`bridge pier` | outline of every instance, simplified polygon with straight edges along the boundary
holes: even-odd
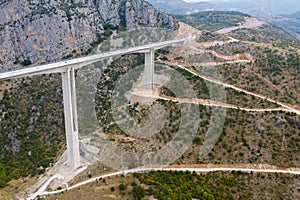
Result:
[[[80,165],[79,139],[78,134],[77,109],[76,105],[75,74],[74,69],[79,69],[85,66],[106,58],[109,58],[114,56],[118,56],[130,53],[145,53],[145,65],[144,76],[142,79],[142,83],[145,87],[143,88],[152,90],[154,86],[154,53],[155,49],[159,49],[176,43],[184,42],[187,39],[183,38],[183,39],[172,40],[163,42],[158,42],[151,44],[108,52],[75,59],[31,67],[3,73],[0,73],[0,81],[5,80],[43,74],[61,73],[62,77],[63,98],[64,108],[65,126],[67,146],[67,165],[72,169],[77,169]]]
[[[149,51],[145,52],[145,62],[144,77],[143,84],[145,89],[147,89],[152,90],[154,87],[154,49],[150,48]]]
[[[76,98],[75,77],[75,73],[74,68],[75,67],[69,66],[65,72],[62,72],[62,77],[63,99],[64,108],[65,126],[67,146],[67,166],[73,169],[79,168],[80,164],[79,144],[78,133],[77,111]]]

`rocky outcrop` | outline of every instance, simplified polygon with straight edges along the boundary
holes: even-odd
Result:
[[[96,6],[102,19],[107,23],[115,25],[125,25],[129,30],[137,28],[140,24],[148,27],[160,26],[171,27],[178,27],[176,20],[170,16],[157,10],[148,3],[142,0],[123,0],[119,1],[113,0],[96,0]]]
[[[142,0],[70,0],[66,1],[50,0],[31,0],[31,1],[12,0],[0,3],[0,64],[2,71],[13,68],[23,61],[28,59],[33,63],[37,63],[56,61],[68,56],[75,56],[85,53],[95,41],[100,42],[99,38],[105,31],[103,27],[106,24],[129,30],[135,29],[141,26],[153,27],[158,26],[162,27],[176,28],[178,25],[176,20],[168,15],[155,10],[151,5]]]

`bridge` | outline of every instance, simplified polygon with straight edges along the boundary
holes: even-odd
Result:
[[[178,43],[184,42],[186,38],[183,39],[171,40],[162,42],[158,42],[150,44],[107,52],[69,60],[48,64],[31,67],[3,73],[0,74],[0,81],[5,80],[29,76],[46,74],[57,73],[61,73],[62,78],[63,100],[64,107],[65,127],[67,146],[67,166],[73,169],[77,169],[80,165],[79,141],[78,136],[77,108],[76,99],[75,70],[94,63],[103,59],[111,57],[134,53],[145,53],[145,65],[143,83],[146,89],[153,89],[154,67],[154,54],[155,50]]]

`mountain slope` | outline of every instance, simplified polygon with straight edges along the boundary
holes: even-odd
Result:
[[[236,1],[226,1],[226,3],[223,2],[225,1],[213,1],[212,4],[214,4],[218,9],[223,10],[231,10],[238,11],[253,15],[257,17],[262,17],[270,15],[287,14],[289,14],[298,11],[300,7],[298,0],[288,0],[284,1],[280,0],[252,0],[254,1],[246,0],[238,0]]]
[[[140,26],[146,26],[150,27],[157,26],[162,26],[172,28],[177,28],[177,22],[171,17],[154,9],[151,5],[144,1],[140,0],[121,0],[117,1],[109,0],[86,1],[82,0],[74,1],[58,1],[54,0],[48,1],[22,1],[14,0],[7,2],[3,2],[0,6],[0,64],[4,70],[3,66],[8,64],[11,65],[19,63],[25,60],[30,60],[26,63],[45,62],[59,60],[71,54],[81,54],[86,53],[93,43],[99,43],[108,36],[110,32],[104,29],[106,24],[110,25],[109,28],[117,29],[130,30],[134,29]]]
[[[289,15],[289,16],[300,20],[300,11],[293,13]]]
[[[215,26],[225,27],[237,25],[244,22],[245,15],[230,12],[214,13],[205,12],[200,15],[194,15],[188,20],[189,16],[185,16],[185,20],[194,26],[208,28],[213,31],[201,31],[196,40],[177,48],[169,48],[156,57],[156,63],[164,63],[167,67],[171,67],[185,77],[193,87],[196,97],[200,99],[210,99],[209,87],[226,84],[226,103],[237,105],[237,109],[227,108],[224,125],[217,131],[220,120],[213,117],[214,112],[221,112],[221,109],[205,104],[199,106],[200,123],[194,140],[184,154],[179,156],[174,167],[179,168],[192,167],[232,167],[240,169],[255,166],[260,169],[271,168],[286,169],[286,167],[295,167],[299,169],[300,121],[298,115],[280,110],[276,110],[265,112],[257,112],[256,108],[273,108],[281,106],[266,102],[266,97],[276,100],[300,109],[299,50],[300,43],[283,30],[267,23],[235,29],[221,35],[217,33]],[[187,172],[157,172],[126,174],[122,177],[110,177],[90,183],[77,189],[64,192],[47,198],[52,199],[67,199],[77,196],[88,199],[96,195],[100,198],[105,198],[112,195],[116,199],[135,199],[135,188],[137,184],[145,199],[151,198],[160,199],[169,197],[173,199],[239,199],[299,199],[299,175],[285,175],[278,173],[243,173],[239,171],[231,172],[200,173],[201,180],[197,179]],[[169,90],[161,87],[160,96],[165,97],[163,101],[158,100],[154,102],[163,105],[169,118],[161,130],[153,133],[150,137],[144,138],[137,137],[120,129],[118,125],[126,123],[126,119],[114,120],[111,114],[110,103],[114,84],[124,67],[119,64],[109,66],[98,85],[100,89],[96,102],[99,109],[98,121],[102,123],[103,131],[114,144],[122,147],[124,151],[133,151],[137,153],[155,152],[163,146],[174,140],[180,126],[178,107],[180,103],[178,98]],[[91,167],[76,178],[73,184],[90,179],[88,176],[96,177],[103,173],[101,164]],[[138,112],[146,107],[139,107],[138,103],[130,108],[133,116],[143,124],[149,115],[147,112]],[[201,156],[207,140],[211,140],[219,130],[221,136],[216,138],[214,147],[207,155]],[[155,73],[158,75],[167,74],[160,64]],[[114,189],[120,184],[126,185],[126,192]],[[217,71],[222,74],[222,78],[213,76],[210,71]],[[178,99],[178,102],[166,101],[166,95],[172,99]],[[240,62],[230,62],[230,60],[238,57]],[[183,103],[198,102],[193,98]],[[247,94],[240,90],[232,89],[237,87],[246,90]],[[260,94],[264,96],[259,98],[252,94]],[[199,187],[195,189],[194,185],[195,179]],[[218,21],[220,14],[222,19],[228,19],[223,21]],[[175,150],[167,155],[174,156]],[[252,58],[250,62],[246,62],[248,57]],[[253,109],[247,111],[243,107]],[[97,138],[90,135],[92,140]],[[208,137],[211,129],[213,133]],[[115,158],[116,153],[110,155]],[[202,179],[207,176],[207,180]]]
[[[216,30],[232,26],[236,26],[241,23],[245,21],[245,17],[249,17],[249,15],[245,14],[235,11],[206,11],[204,12],[196,13],[186,16],[187,15],[176,16],[177,19],[190,25],[200,30],[206,29],[211,30]]]
[[[176,15],[184,15],[188,14],[195,13],[202,11],[210,10],[215,9],[215,5],[214,7],[212,4],[205,2],[192,3],[188,3],[182,0],[168,0],[164,1],[158,0],[148,0],[148,2],[152,4],[156,8],[168,13]]]
[[[264,20],[277,26],[283,29],[292,35],[300,40],[300,11],[290,14],[269,15],[263,17]]]
[[[23,1],[14,0],[0,2],[0,63],[3,71],[21,67],[28,64],[55,61],[67,57],[78,56],[88,52],[111,35],[112,30],[131,30],[142,26],[151,27],[167,27],[173,29],[178,27],[177,20],[155,9],[145,1],[139,0],[123,0],[69,1],[63,2],[54,0],[46,1]],[[64,127],[62,99],[61,77],[57,75],[33,76],[33,77],[0,82],[0,166],[0,187],[5,186],[9,180],[23,176],[41,174],[55,159],[65,148]]]
[[[209,10],[234,11],[238,11],[256,16],[257,17],[262,17],[270,15],[286,14],[286,15],[300,10],[300,5],[298,0],[289,0],[285,1],[279,0],[252,0],[254,1],[246,0],[224,1],[213,0],[203,1],[197,3],[193,2],[188,3],[182,0],[168,0],[164,1],[160,0],[148,0],[152,5],[168,13],[179,15],[183,15],[188,14]]]
[[[288,32],[292,35],[300,40],[300,13],[295,13],[291,15],[284,15],[268,16],[263,19],[283,29]]]

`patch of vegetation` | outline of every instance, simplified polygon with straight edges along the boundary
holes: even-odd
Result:
[[[300,159],[295,155],[299,155],[300,139],[300,134],[299,130],[300,126],[300,122],[296,115],[282,112],[275,112],[261,113],[240,111],[240,110],[227,109],[225,122],[223,130],[217,142],[211,152],[206,157],[199,159],[199,153],[202,143],[195,145],[185,152],[185,154],[175,163],[189,163],[210,164],[208,163],[223,164],[250,163],[265,163],[278,166],[291,167],[300,167]],[[210,117],[209,109],[201,109],[200,114],[201,120],[197,137],[204,141],[208,129],[210,125],[209,121]]]
[[[12,90],[5,90],[3,98],[0,101],[0,116],[1,120],[0,125],[0,171],[1,181],[0,186],[4,186],[12,179],[17,179],[21,177],[38,175],[43,173],[49,164],[53,162],[63,145],[64,137],[63,110],[61,102],[62,96],[61,91],[60,80],[58,76],[45,76],[33,77],[29,79],[17,79],[18,86]],[[39,90],[35,87],[39,84]]]
[[[226,27],[236,26],[240,23],[245,21],[245,17],[250,17],[249,15],[241,13],[242,12],[232,11],[204,11],[206,12],[195,13],[195,14],[179,16],[175,16],[178,20],[188,24],[200,30],[206,29],[207,30],[215,31]]]
[[[268,197],[271,199],[277,199],[291,197],[296,197],[300,194],[291,187],[293,182],[295,185],[298,176],[273,174],[252,174],[237,172],[218,172],[205,174],[200,174],[180,171],[178,172],[166,172],[162,171],[160,172],[154,171],[146,174],[140,175],[137,176],[140,182],[147,185],[148,190],[146,190],[149,195],[153,194],[155,198],[160,199],[229,199],[234,199],[238,198],[247,199],[260,199]],[[288,179],[290,181],[288,186],[285,185]],[[276,194],[270,191],[277,190]],[[280,188],[280,186],[286,188],[287,190]],[[272,185],[271,190],[270,189],[269,185]]]
[[[103,78],[101,78],[97,86],[96,103],[96,110],[97,114],[101,127],[105,127],[113,121],[113,116],[111,110],[111,106],[110,97],[111,99],[113,88],[114,90],[115,85],[120,77],[127,72],[132,68],[138,65],[141,65],[144,61],[142,56],[132,56],[126,58],[124,57],[110,64],[107,69],[104,70]],[[106,128],[104,128],[105,133],[106,132]]]
[[[300,44],[300,41],[298,40],[282,29],[270,24],[266,24],[256,29],[239,29],[231,32],[229,35],[237,39],[251,41],[255,42],[259,42],[273,44],[280,47],[287,47],[292,46],[297,48]]]
[[[115,199],[147,199],[151,196],[159,200],[170,199],[178,200],[183,199],[187,200],[198,199],[228,199],[226,200],[235,199],[296,199],[300,198],[298,189],[299,185],[299,175],[295,175],[268,173],[244,173],[239,171],[227,172],[217,172],[201,173],[178,171],[152,171],[148,173],[142,173],[127,174],[126,176],[110,177],[105,179],[105,183],[101,181],[97,181],[93,183],[82,186],[78,189],[72,190],[59,194],[46,196],[46,199],[52,200],[57,199],[68,199],[75,196],[83,200],[93,198],[97,194],[97,198],[104,199],[109,196],[113,195]],[[129,187],[123,193],[113,192],[109,188],[114,187],[119,183],[123,183]],[[104,188],[101,190],[94,188]]]
[[[237,91],[229,88],[225,88],[226,92],[226,103],[238,106],[238,107],[251,108],[276,108],[281,107],[276,104],[261,98],[256,97],[251,95],[247,95],[246,93]]]
[[[22,64],[23,66],[27,66],[32,64],[31,60],[28,58],[24,60],[23,59]]]
[[[213,47],[209,48],[216,51],[221,54],[230,55],[240,52],[249,52],[255,59],[255,63],[251,64],[227,64],[218,66],[218,69],[224,78],[224,82],[237,86],[246,90],[260,94],[284,102],[295,105],[300,103],[300,82],[299,78],[300,72],[300,65],[299,54],[295,48],[284,49],[276,46],[276,44],[272,45],[267,45],[261,44],[257,46],[252,46],[246,43],[232,43],[220,46]]]
[[[145,192],[144,188],[139,185],[135,185],[132,190],[132,194],[134,199],[136,200],[140,200],[145,196]]]
[[[207,30],[203,30],[201,35],[197,37],[197,42],[204,42],[219,41],[225,41],[229,39],[221,35]]]
[[[295,37],[299,39],[300,39],[300,19],[295,16],[272,16],[274,17],[270,17],[266,18],[266,20],[277,26],[282,28],[288,32]]]
[[[151,150],[158,149],[171,140],[178,130],[180,122],[180,110],[176,103],[162,100],[158,100],[152,104],[154,105],[162,104],[165,108],[167,113],[167,119],[162,128],[151,137],[147,138],[144,140],[138,140],[137,143],[126,142],[117,136],[129,137],[129,133],[124,132],[117,124],[113,116],[111,105],[111,99],[113,90],[117,82],[121,76],[132,68],[142,63],[144,58],[140,56],[134,56],[133,55],[126,65],[120,62],[125,60],[122,59],[112,63],[104,72],[103,78],[101,78],[97,86],[96,103],[96,109],[99,122],[104,132],[110,135],[112,141],[113,141],[118,145],[131,152],[141,151],[145,147]],[[134,103],[129,103],[124,99],[124,105],[128,106],[130,116],[134,119],[137,124],[149,123],[148,113],[150,109],[149,107],[141,107],[138,102]],[[132,85],[140,76],[132,77],[129,84],[124,85],[124,90],[119,92],[121,93],[117,95],[122,97],[131,89]],[[166,88],[162,88],[162,92],[174,96],[172,92]],[[140,75],[137,71],[135,75]],[[123,66],[128,66],[127,68]],[[126,121],[125,123],[130,123]]]
[[[148,189],[149,195],[154,195],[155,198],[160,199],[185,199],[190,200],[195,199],[233,199],[232,191],[224,189],[224,186],[237,186],[237,181],[234,176],[224,177],[218,177],[217,175],[207,176],[199,175],[195,173],[185,172],[180,171],[178,172],[163,172],[165,171],[158,172],[154,171],[148,173],[141,176],[137,176],[140,182],[153,189]]]

